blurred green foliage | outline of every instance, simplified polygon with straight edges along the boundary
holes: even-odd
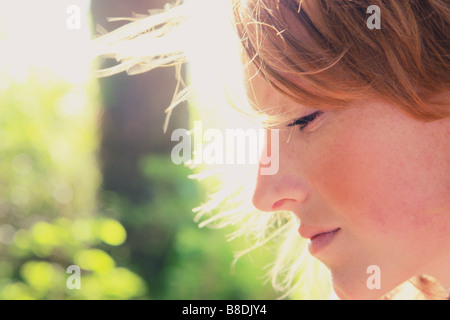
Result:
[[[2,159],[0,163],[0,299],[95,299],[100,298],[125,299],[145,296],[147,289],[144,281],[140,276],[117,264],[108,251],[111,247],[123,245],[128,235],[121,223],[100,211],[97,198],[101,179],[96,158],[96,151],[98,147],[98,119],[99,109],[95,99],[98,92],[95,82],[74,86],[54,78],[43,71],[34,70],[26,83],[12,84],[0,94],[0,155]],[[66,272],[68,265],[77,264],[82,270],[82,290],[69,290],[65,282],[71,274]]]
[[[242,249],[242,242],[228,243],[225,239],[225,231],[201,229],[194,223],[191,209],[201,203],[205,192],[196,182],[188,179],[189,169],[172,164],[169,155],[149,155],[141,160],[142,174],[146,177],[151,195],[146,202],[137,204],[117,193],[102,190],[98,157],[100,116],[101,112],[98,102],[99,90],[95,80],[82,85],[72,85],[51,76],[44,71],[34,71],[26,83],[12,84],[0,94],[0,299],[270,299],[276,296],[269,285],[262,286],[263,266],[268,260],[264,253],[242,258],[232,270],[233,250]],[[71,264],[81,267],[81,289],[68,289],[67,282],[71,274],[66,271]]]
[[[193,220],[192,208],[198,206],[205,197],[206,185],[199,185],[196,181],[186,178],[191,172],[187,167],[174,165],[168,155],[149,155],[141,160],[140,167],[151,189],[151,200],[142,204],[137,204],[116,194],[108,193],[103,201],[119,212],[123,212],[121,220],[128,230],[133,230],[133,234],[128,241],[129,249],[128,253],[134,261],[133,268],[138,274],[143,275],[147,282],[149,290],[149,297],[153,299],[274,299],[276,295],[269,285],[263,285],[264,271],[263,266],[269,263],[269,255],[258,252],[240,259],[233,268],[232,264],[234,259],[233,252],[243,249],[246,244],[242,241],[228,242],[225,237],[230,230],[217,230],[205,228],[200,229]],[[147,258],[142,263],[140,258]]]

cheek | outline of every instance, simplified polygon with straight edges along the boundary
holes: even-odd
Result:
[[[336,245],[336,254],[330,253],[325,260],[333,275],[333,284],[346,295],[362,296],[374,294],[365,287],[367,266],[374,264],[380,266],[382,273],[383,288],[389,290],[415,275],[426,263],[441,254],[442,245],[448,238],[449,219],[428,209],[447,206],[450,192],[448,171],[450,173],[450,155],[443,156],[443,150],[449,150],[449,143],[435,137],[413,123],[401,120],[390,122],[378,117],[376,122],[369,123],[359,119],[350,123],[362,123],[356,127],[347,122],[339,127],[334,126],[311,137],[307,146],[305,159],[305,175],[311,191],[325,209],[320,222],[340,225],[343,229],[340,243]],[[375,115],[364,115],[363,119],[375,119]]]
[[[413,225],[422,226],[426,221],[422,215],[414,215],[412,211],[417,211],[427,198],[427,192],[417,179],[417,168],[401,147],[402,141],[398,140],[390,140],[374,131],[364,130],[354,131],[348,130],[341,133],[332,140],[324,139],[314,153],[316,157],[311,163],[309,170],[314,176],[310,180],[314,184],[314,188],[328,205],[350,224],[362,228],[363,232],[371,231],[383,235],[395,232],[397,235]]]

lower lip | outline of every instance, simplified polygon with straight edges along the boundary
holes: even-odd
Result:
[[[335,238],[336,234],[339,232],[340,228],[337,229],[330,232],[320,234],[310,239],[308,245],[309,252],[313,255],[319,252],[329,245],[331,241]]]

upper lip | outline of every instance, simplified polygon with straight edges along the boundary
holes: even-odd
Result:
[[[304,226],[300,225],[299,232],[302,237],[308,239],[312,239],[320,234],[332,232],[337,230],[341,228],[337,227],[312,227]]]

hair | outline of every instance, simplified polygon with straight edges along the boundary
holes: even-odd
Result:
[[[448,94],[450,87],[450,43],[448,36],[450,21],[450,8],[444,0],[383,1],[321,0],[230,0],[229,14],[241,47],[245,51],[250,65],[256,68],[274,89],[303,104],[321,109],[345,107],[357,99],[372,97],[383,99],[398,108],[409,116],[422,121],[431,121],[449,117]],[[210,201],[196,209],[200,226],[211,225],[222,227],[230,225],[239,226],[230,238],[253,235],[254,245],[237,256],[273,241],[278,245],[276,260],[272,263],[269,275],[273,286],[289,295],[307,282],[311,262],[305,262],[304,245],[298,239],[296,217],[289,212],[260,213],[251,206],[251,190],[223,172],[221,178],[222,188],[211,196]],[[99,71],[100,77],[126,71],[130,74],[144,72],[160,66],[179,65],[187,61],[185,42],[177,42],[179,46],[167,45],[184,38],[199,44],[192,36],[199,34],[199,29],[189,28],[188,20],[190,2],[152,12],[149,17],[133,17],[130,24],[94,40],[97,49],[95,56],[114,56],[120,63],[115,67]],[[447,298],[435,281],[425,277],[418,277],[411,282],[427,298]],[[366,24],[368,17],[367,8],[372,5],[378,6],[381,14],[381,29],[369,29]],[[178,91],[167,111],[169,115],[175,105],[188,98],[191,91],[177,86]],[[209,0],[201,2],[200,6],[214,6],[218,3]],[[200,173],[197,178],[206,177],[209,173]],[[221,7],[210,12],[224,12]],[[205,50],[211,55],[210,48],[204,45]],[[172,40],[163,43],[162,38]],[[319,274],[325,274],[322,267]]]
[[[235,25],[249,58],[273,86],[294,100],[313,107],[324,108],[345,106],[354,100],[372,95],[380,97],[397,106],[411,116],[421,120],[434,120],[450,116],[448,100],[435,101],[436,95],[449,91],[450,75],[450,43],[448,36],[450,21],[450,7],[442,0],[408,1],[383,1],[379,0],[361,1],[339,0],[328,1],[292,0],[236,0],[234,10]],[[370,29],[365,25],[369,15],[365,12],[370,5],[377,5],[380,11],[381,29]]]

